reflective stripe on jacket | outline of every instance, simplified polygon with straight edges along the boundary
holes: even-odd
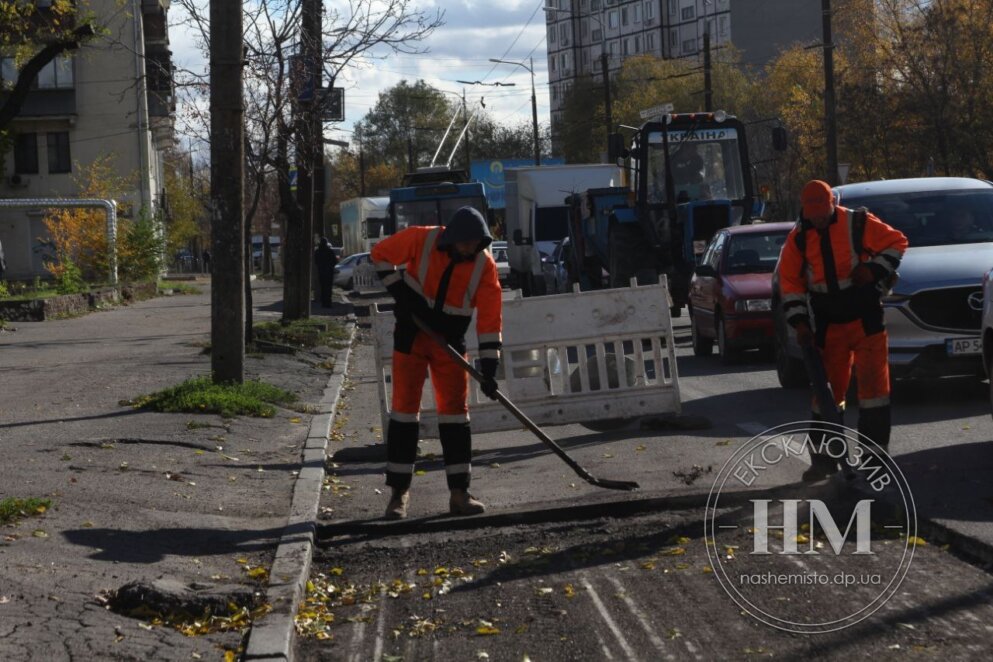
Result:
[[[438,250],[437,245],[443,228],[438,226],[413,226],[405,229],[377,243],[372,249],[371,258],[377,271],[381,274],[384,284],[389,286],[400,281],[415,295],[421,298],[434,313],[427,322],[450,341],[457,341],[463,337],[471,321],[474,308],[477,312],[476,324],[481,358],[498,358],[502,339],[502,294],[495,262],[487,251],[480,251],[475,258],[454,265],[443,302],[436,302],[443,275],[453,262],[447,250]],[[398,318],[396,349],[408,352],[415,334],[401,324]],[[400,265],[407,265],[403,275],[390,272]]]
[[[878,305],[878,295],[852,286],[851,271],[862,262],[870,268],[878,281],[888,278],[895,272],[908,245],[906,236],[871,213],[866,214],[861,254],[856,256],[852,230],[852,210],[839,206],[825,231],[816,230],[808,221],[800,220],[789,234],[784,244],[777,267],[784,315],[792,326],[808,318],[807,293],[811,294],[815,309],[819,307],[826,311],[830,321],[850,321],[866,315],[865,306]],[[804,241],[798,241],[798,234],[804,233]],[[800,251],[800,243],[804,244],[805,256]]]

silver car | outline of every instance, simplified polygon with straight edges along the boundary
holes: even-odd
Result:
[[[355,268],[361,264],[370,263],[370,253],[355,253],[339,261],[334,271],[333,285],[348,290],[352,289],[354,285],[353,274]]]
[[[982,288],[984,275],[993,265],[993,182],[968,178],[917,178],[851,184],[835,188],[839,204],[851,209],[865,206],[885,222],[900,230],[908,237],[909,245],[898,270],[899,278],[891,293],[882,300],[889,339],[889,364],[893,377],[934,377],[983,374],[981,320],[983,306]],[[799,385],[801,366],[799,349],[790,341],[777,359],[777,369],[782,385]],[[780,321],[778,332],[793,337]]]

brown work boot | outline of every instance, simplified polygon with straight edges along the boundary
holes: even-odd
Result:
[[[451,489],[450,506],[450,514],[458,516],[474,515],[483,513],[486,510],[484,504],[475,498],[465,490]]]
[[[398,520],[407,518],[407,511],[409,500],[409,492],[406,490],[402,490],[394,488],[391,498],[384,514],[384,519],[391,520]]]

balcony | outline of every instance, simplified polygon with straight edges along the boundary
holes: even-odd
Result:
[[[17,115],[17,119],[63,117],[76,115],[76,92],[74,88],[65,88],[63,89],[36,89],[29,92],[21,109]],[[0,92],[0,103],[6,101],[7,93]]]

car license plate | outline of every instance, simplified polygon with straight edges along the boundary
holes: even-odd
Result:
[[[973,355],[978,355],[982,353],[982,342],[981,338],[957,338],[946,340],[946,347],[948,356]]]

